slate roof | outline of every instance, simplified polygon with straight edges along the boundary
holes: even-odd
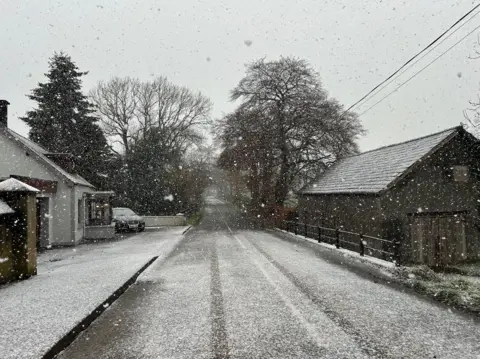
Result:
[[[387,189],[403,174],[409,170],[418,161],[427,156],[440,147],[458,133],[461,127],[456,127],[437,133],[405,142],[384,147],[342,159],[328,169],[313,182],[300,191],[301,194],[342,194],[365,193],[375,194]]]
[[[58,165],[53,161],[46,156],[49,152],[39,145],[10,129],[6,129],[7,133],[15,140],[18,141],[25,147],[36,154],[42,161],[52,168],[63,177],[74,184],[81,185],[94,188],[95,187],[78,174],[75,174],[68,172]]]

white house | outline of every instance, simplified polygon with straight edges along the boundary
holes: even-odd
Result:
[[[15,178],[40,190],[37,196],[37,242],[39,246],[44,247],[51,245],[75,245],[84,238],[88,238],[91,231],[86,225],[91,224],[98,229],[102,229],[102,236],[95,232],[93,237],[110,237],[114,234],[111,225],[111,210],[109,200],[112,193],[95,192],[95,187],[75,172],[71,155],[50,153],[40,146],[8,128],[8,102],[0,99],[0,178]]]

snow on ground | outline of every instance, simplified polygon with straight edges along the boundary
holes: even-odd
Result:
[[[38,266],[38,275],[27,280],[0,287],[0,350],[2,359],[12,358],[39,358],[62,337],[125,282],[150,259],[154,256],[159,256],[158,262],[165,258],[175,247],[182,238],[182,232],[188,227],[178,227],[156,232],[147,232],[124,240],[99,244],[88,244],[72,248],[56,249],[39,255]]]
[[[296,245],[267,234],[262,235],[250,232],[240,232],[235,235],[249,248],[257,247],[270,256],[264,260],[273,264],[272,259],[286,273],[293,278],[299,288],[321,307],[323,311],[329,315],[333,321],[366,347],[377,353],[376,357],[387,358],[478,358],[480,327],[475,321],[444,306],[434,304],[428,300],[372,281],[366,280],[340,266],[335,265],[319,259],[314,250],[300,243]]]
[[[231,238],[224,236],[217,241],[220,262],[221,276],[224,293],[225,311],[227,315],[227,333],[236,333],[229,338],[230,354],[231,358],[367,358],[352,338],[333,322],[307,297],[300,292],[291,281],[270,264],[242,235],[238,234]],[[262,241],[261,234],[250,232],[255,238],[255,242]]]
[[[59,359],[138,358],[185,358],[206,359],[214,357],[210,345],[211,335],[210,310],[211,271],[210,258],[211,252],[210,248],[212,239],[204,234],[192,232],[166,261],[153,263],[138,279],[136,283],[126,292],[59,356]]]
[[[395,263],[389,262],[375,257],[367,256],[367,255],[362,257],[359,253],[347,249],[341,248],[336,248],[336,246],[323,242],[319,242],[311,238],[306,237],[301,235],[296,235],[290,232],[284,231],[286,230],[276,229],[289,235],[317,244],[323,247],[328,249],[337,251],[342,254],[346,256],[354,258],[361,261],[370,263],[380,267],[384,267],[390,269],[395,268]]]

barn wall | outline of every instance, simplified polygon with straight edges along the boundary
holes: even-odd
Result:
[[[343,229],[354,232],[361,232],[373,236],[377,236],[381,235],[381,227],[378,222],[379,210],[379,198],[371,195],[301,195],[299,201],[299,221],[304,222],[306,217],[309,224],[316,224],[331,228],[344,226]]]
[[[384,221],[391,221],[399,224],[402,240],[402,251],[406,258],[411,258],[411,240],[408,214],[419,213],[452,212],[468,211],[466,226],[467,252],[471,258],[477,257],[480,249],[479,233],[472,221],[478,214],[478,179],[472,175],[474,169],[477,165],[470,156],[471,152],[466,144],[459,139],[452,141],[430,158],[426,160],[422,166],[410,174],[393,188],[382,195],[380,200],[381,216]],[[468,182],[456,182],[451,176],[450,168],[456,165],[465,165],[469,166],[470,177]]]

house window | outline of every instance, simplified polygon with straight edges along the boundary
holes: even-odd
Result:
[[[89,198],[86,200],[87,204],[87,208],[88,214],[87,221],[87,225],[95,226],[96,225],[107,225],[111,224],[112,218],[111,209],[109,199],[99,198]]]
[[[453,166],[452,169],[453,178],[455,182],[468,182],[469,173],[468,168],[467,166]]]

